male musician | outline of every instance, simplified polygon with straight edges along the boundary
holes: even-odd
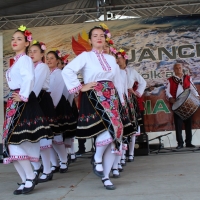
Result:
[[[190,76],[186,75],[183,74],[182,64],[180,63],[176,63],[174,66],[174,71],[175,75],[169,78],[166,90],[166,95],[172,105],[175,103],[177,97],[186,89],[190,88],[192,93],[197,96],[199,96],[197,91],[192,81]],[[185,144],[186,142],[186,147],[194,148],[195,147],[192,143],[191,145],[192,137],[192,116],[185,120],[182,120],[174,111],[174,119],[176,134],[176,138],[178,145],[175,149],[179,149],[183,148],[184,140],[183,142],[182,133],[182,126],[184,122],[185,127],[186,137]]]

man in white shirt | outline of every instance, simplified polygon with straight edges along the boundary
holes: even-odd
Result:
[[[199,96],[197,91],[193,84],[191,79],[190,76],[186,75],[183,74],[182,64],[180,63],[176,63],[174,66],[174,70],[175,76],[170,77],[168,80],[168,82],[166,90],[166,95],[169,100],[172,106],[175,102],[177,97],[186,89],[190,88],[191,92],[197,96]],[[191,145],[192,137],[192,116],[185,120],[182,120],[175,112],[174,115],[174,121],[176,133],[176,137],[178,145],[175,149],[179,149],[183,148],[184,140],[183,142],[182,133],[182,126],[184,122],[185,127],[186,137],[185,144],[186,142],[186,147],[194,148],[195,147],[192,143]]]

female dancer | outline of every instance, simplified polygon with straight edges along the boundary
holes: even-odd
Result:
[[[58,121],[59,129],[59,131],[54,134],[54,137],[52,145],[54,147],[50,149],[51,153],[51,160],[52,166],[51,170],[54,172],[60,171],[60,173],[64,173],[67,172],[68,168],[68,160],[63,139],[63,133],[67,128],[67,120],[68,116],[65,115],[66,111],[66,100],[64,95],[63,94],[65,84],[61,75],[61,70],[57,68],[58,61],[59,59],[59,55],[58,57],[59,52],[53,51],[48,51],[46,59],[47,59],[47,63],[49,67],[51,72],[50,75],[50,86],[48,92],[50,92],[56,112],[56,116]],[[60,167],[59,165],[57,157],[57,153],[58,154],[60,161]]]
[[[37,97],[38,101],[51,128],[54,135],[58,130],[58,126],[56,118],[56,115],[52,99],[49,92],[46,91],[49,89],[50,72],[49,67],[44,63],[43,62],[44,58],[44,54],[46,47],[44,43],[34,40],[32,45],[29,50],[29,55],[33,61],[34,62],[35,74],[35,83],[34,88],[33,90]],[[42,172],[42,168],[43,168],[43,172],[42,176],[40,177],[38,181],[39,183],[48,181],[52,179],[53,175],[51,171],[50,156],[50,148],[52,148],[52,139],[43,139],[41,140],[40,141],[40,145],[41,155],[44,167],[38,162],[39,163],[32,162],[32,163],[34,167],[34,171],[39,177],[39,173]]]
[[[77,121],[78,117],[78,111],[74,101],[74,94],[69,94],[68,90],[67,89],[65,85],[64,87],[63,94],[65,98],[65,103],[63,100],[63,104],[61,108],[63,112],[62,111],[62,115],[66,116],[65,123],[65,129],[63,126],[63,136],[66,149],[66,152],[69,160],[68,162],[72,161],[73,163],[75,160],[74,143],[74,138],[76,134]],[[62,107],[65,106],[64,108]]]
[[[140,133],[140,126],[143,126],[143,122],[142,117],[140,110],[140,107],[138,103],[138,99],[141,99],[142,96],[146,87],[146,82],[142,76],[132,67],[128,67],[127,69],[128,79],[128,86],[129,96],[129,100],[131,107],[135,107],[135,111],[134,114],[132,111],[132,115],[136,114],[135,115],[136,120],[137,122],[137,132],[136,134],[131,136],[131,141],[129,144],[129,156],[127,161],[130,162],[134,161],[134,150],[136,135],[139,135]],[[134,88],[134,85],[137,81],[137,87]]]
[[[14,191],[14,195],[25,194],[31,192],[34,188],[37,183],[37,177],[34,173],[30,161],[39,161],[40,143],[39,144],[40,139],[45,138],[51,138],[52,134],[51,130],[43,114],[36,98],[35,94],[32,90],[34,85],[34,68],[32,60],[26,54],[29,46],[32,39],[31,34],[26,28],[25,26],[21,26],[13,35],[11,43],[12,47],[16,54],[14,58],[15,60],[14,64],[8,69],[6,73],[6,77],[9,87],[11,91],[8,98],[6,111],[6,115],[4,125],[3,135],[4,151],[4,163],[8,163],[13,162],[16,169],[21,178],[22,183],[18,189]]]
[[[126,135],[133,134],[134,130],[130,122],[130,119],[126,119],[128,118],[125,116],[129,116],[129,114],[127,110],[127,105],[128,89],[127,74],[124,68],[119,67],[120,69],[120,73],[121,77],[120,79],[122,87],[122,92],[124,97],[125,105],[125,109],[122,109],[120,113],[121,115],[122,121],[125,128],[124,127],[124,131],[123,135]],[[127,149],[127,144],[123,143],[121,149],[122,147],[122,155],[118,155],[115,159],[112,168],[113,178],[118,178],[120,177],[120,173],[119,172],[123,171],[123,169],[120,161],[123,156],[124,156]],[[116,59],[117,54],[117,50],[113,47],[113,42],[110,38],[106,38],[106,43],[104,47],[104,51],[105,53],[113,55]],[[127,136],[126,138],[125,136],[123,140],[127,140]]]
[[[103,49],[105,42],[106,36],[102,27],[93,27],[89,33],[89,38],[93,49],[89,52],[84,52],[78,56],[73,60],[63,69],[62,74],[66,85],[70,93],[74,93],[81,90],[82,94],[76,137],[81,138],[87,138],[97,136],[96,141],[96,152],[94,156],[94,160],[92,161],[94,173],[98,176],[102,178],[102,181],[106,189],[112,190],[116,188],[109,179],[109,174],[115,158],[115,153],[119,153],[120,144],[123,132],[123,125],[119,113],[119,96],[123,105],[124,102],[121,85],[119,81],[120,79],[119,68],[114,57],[107,54],[103,54]],[[81,71],[85,85],[81,86],[76,74]]]

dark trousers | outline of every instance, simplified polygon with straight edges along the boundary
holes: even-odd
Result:
[[[86,139],[78,139],[79,151],[84,152],[85,152],[85,148],[86,150],[85,145]]]
[[[81,152],[85,152],[86,148],[85,145],[86,139],[78,139],[78,143],[79,151]],[[94,140],[93,147],[91,147],[95,149],[95,147],[96,137],[95,135]]]
[[[140,111],[142,120],[142,124],[144,124],[140,126],[140,131],[142,134],[146,133],[145,130],[144,122],[145,124],[144,119],[144,111]]]
[[[174,113],[174,120],[176,133],[176,137],[178,145],[183,145],[184,143],[182,136],[182,127],[184,123],[186,135],[186,139],[185,141],[187,146],[187,144],[191,144],[192,138],[192,117],[190,117],[186,120],[182,120],[178,115]]]

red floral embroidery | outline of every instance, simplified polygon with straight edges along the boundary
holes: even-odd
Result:
[[[114,100],[114,103],[113,101],[115,108],[118,108],[118,100]]]
[[[78,120],[80,121],[84,121],[88,122],[90,120],[94,119],[98,116],[96,112],[92,114],[89,113],[89,114],[85,116],[83,113],[81,117],[80,115]]]
[[[119,125],[119,121],[116,117],[112,117],[111,119],[114,125],[117,126]]]
[[[12,105],[12,101],[10,100],[8,100],[7,103],[7,107],[10,107]]]
[[[105,107],[107,109],[111,108],[110,107],[110,105],[107,101],[103,101],[102,103],[103,107]]]
[[[114,116],[117,117],[119,116],[118,112],[115,110],[113,110],[111,111]]]
[[[119,107],[119,100],[116,94],[115,88],[113,83],[108,81],[101,81],[103,82],[99,82],[95,88],[97,96],[98,99],[106,111],[111,120],[111,122],[115,131],[115,134],[116,138],[120,138],[122,136],[123,132],[123,125],[121,121],[118,109]]]
[[[6,137],[8,133],[8,129],[6,130],[5,130],[3,134],[3,138],[5,138]]]
[[[104,88],[102,84],[98,83],[95,87],[95,90],[98,91],[102,91],[103,87]]]
[[[103,92],[103,96],[104,96],[108,99],[110,99],[111,93],[112,92],[108,90]]]
[[[109,82],[108,85],[109,87],[113,89],[114,87],[114,86],[113,82]]]
[[[123,127],[118,127],[117,134],[117,138],[120,138],[121,136]]]
[[[16,112],[16,111],[17,110],[14,109],[10,110],[7,114],[8,118],[9,117],[13,116]]]

